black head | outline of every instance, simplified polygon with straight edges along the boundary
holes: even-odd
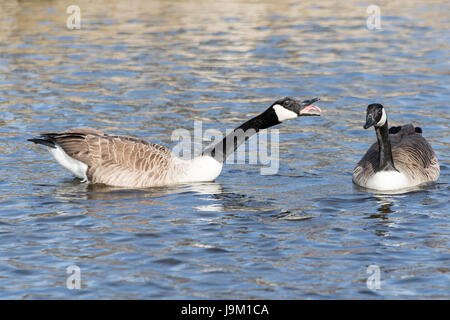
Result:
[[[375,103],[373,104],[368,105],[366,113],[366,122],[364,126],[363,125],[364,129],[367,129],[373,125],[374,126],[379,127],[383,126],[386,122],[387,120],[386,113],[383,106],[381,104]]]
[[[309,100],[305,100],[300,102],[290,97],[286,97],[276,101],[272,104],[270,108],[274,110],[279,121],[280,122],[287,120],[296,118],[300,116],[320,116],[321,110],[317,107],[312,104],[320,99],[316,98]]]

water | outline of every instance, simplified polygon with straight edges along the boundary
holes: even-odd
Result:
[[[449,183],[449,5],[447,1],[399,1],[381,4],[381,30],[368,31],[366,24],[368,2],[348,1],[344,3],[289,0],[272,2],[266,1],[158,1],[148,2],[122,1],[76,1],[81,10],[81,30],[66,29],[66,2],[0,2],[0,246],[0,298],[20,299],[111,299],[126,298],[162,299],[205,298],[279,299],[354,298],[363,299],[408,298],[450,298]],[[323,116],[293,120],[280,126],[280,168],[276,175],[260,176],[261,165],[226,165],[216,182],[171,187],[129,190],[82,184],[57,165],[43,148],[27,143],[26,139],[44,131],[60,131],[75,127],[93,127],[110,133],[134,135],[173,148],[177,142],[170,139],[173,129],[193,130],[195,121],[202,121],[204,129],[231,129],[285,95],[303,98],[321,97]],[[386,105],[391,125],[413,122],[421,127],[441,162],[441,176],[438,183],[401,194],[379,195],[356,188],[351,181],[353,167],[376,137],[373,130],[363,130],[365,106],[373,101]],[[81,272],[81,290],[68,290],[66,267],[77,265]],[[381,289],[375,290],[367,287],[368,265],[379,266]]]

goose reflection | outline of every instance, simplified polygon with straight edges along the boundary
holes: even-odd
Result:
[[[128,213],[142,211],[144,207],[146,212],[165,208],[171,210],[179,210],[179,207],[175,207],[167,201],[163,197],[174,195],[185,196],[190,193],[203,203],[192,208],[200,211],[217,212],[240,211],[244,210],[248,211],[261,212],[261,208],[266,208],[270,212],[274,204],[270,201],[246,194],[241,194],[229,188],[224,188],[221,184],[214,182],[197,183],[163,187],[141,188],[132,189],[98,184],[80,184],[77,178],[71,180],[67,180],[59,184],[54,191],[53,197],[57,199],[69,202],[80,200],[80,206],[84,206],[88,212],[95,211],[102,211],[103,204],[114,201],[112,211],[116,212],[121,211],[127,211]],[[88,201],[101,201],[94,204]]]
[[[92,200],[112,200],[129,199],[130,197],[143,198],[147,198],[149,197],[156,198],[174,194],[190,192],[201,195],[214,195],[222,193],[222,188],[220,184],[213,182],[209,182],[207,183],[198,183],[186,185],[180,185],[169,187],[163,187],[141,188],[135,189],[116,187],[99,184],[89,184],[87,187],[87,199]]]
[[[353,185],[354,190],[360,191],[361,192],[373,194],[374,196],[393,195],[400,195],[417,191],[429,190],[430,189],[436,188],[437,183],[431,182],[433,183],[427,183],[420,185],[401,189],[385,191],[381,190],[370,189],[356,185]]]
[[[163,200],[163,197],[171,195],[184,195],[191,192],[199,200],[203,200],[209,202],[217,199],[217,196],[223,192],[221,184],[213,182],[199,183],[168,187],[159,187],[140,189],[132,189],[113,187],[105,185],[88,185],[87,199],[92,200],[104,200],[108,201],[115,200],[123,200],[123,206],[129,208],[131,204],[140,204],[138,206],[147,208],[146,211],[161,207],[170,208],[176,210],[179,208],[174,208]],[[221,212],[224,210],[220,202],[214,201],[210,203],[193,207],[200,211],[208,211]]]
[[[393,209],[393,207],[396,202],[395,197],[389,196],[379,196],[375,195],[374,197],[378,205],[379,205],[377,209],[377,213],[370,215],[370,218],[380,218],[384,220],[389,220],[388,216],[397,212]]]
[[[111,209],[107,211],[122,212],[159,212],[163,208],[175,210],[179,208],[164,200],[164,196],[193,194],[198,200],[213,201],[195,208],[201,211],[223,211],[219,195],[224,191],[220,184],[213,182],[188,184],[169,187],[138,188],[134,189],[109,186],[100,184],[80,184],[79,179],[74,179],[66,180],[56,185],[47,185],[50,188],[48,197],[54,199],[58,202],[63,202],[75,204],[80,207],[81,211],[87,214],[104,210],[107,204]]]

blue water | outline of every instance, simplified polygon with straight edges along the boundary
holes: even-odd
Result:
[[[234,1],[221,2],[199,1],[184,2],[76,1],[81,10],[81,30],[66,29],[66,2],[0,2],[0,282],[0,299],[322,299],[450,299],[449,124],[449,2],[405,1],[381,4],[381,30],[368,30],[366,23],[368,2],[350,1],[338,4],[332,1]],[[230,130],[285,95],[303,98],[321,97],[322,117],[302,118],[279,125],[280,165],[276,175],[260,175],[261,164],[228,164],[216,182],[137,190],[85,185],[65,171],[41,148],[25,140],[41,132],[89,126],[109,133],[132,135],[173,148],[177,142],[170,139],[173,129],[194,130],[194,121],[202,121],[204,129]],[[375,101],[386,105],[391,125],[413,122],[422,127],[427,140],[433,147],[442,167],[439,182],[404,194],[387,195],[373,194],[355,187],[350,180],[353,168],[375,138],[373,130],[363,130],[365,106]],[[81,289],[67,289],[67,267],[75,265],[81,269]],[[367,285],[369,265],[376,265],[380,272],[379,290]]]

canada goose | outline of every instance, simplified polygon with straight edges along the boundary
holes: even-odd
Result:
[[[147,187],[169,185],[182,183],[212,181],[217,178],[228,155],[232,154],[239,146],[252,135],[263,129],[276,125],[284,121],[302,116],[309,116],[320,115],[321,110],[312,104],[320,99],[316,98],[300,102],[292,98],[286,97],[275,102],[264,112],[244,123],[212,148],[205,150],[202,155],[188,160],[181,159],[173,154],[168,148],[136,138],[127,136],[109,135],[94,129],[78,129],[70,130],[60,133],[45,133],[36,138],[27,140],[45,145],[56,160],[60,164],[85,182],[96,183],[101,183],[113,186],[130,187]]]
[[[367,107],[365,129],[374,126],[377,138],[377,142],[370,147],[367,152],[359,162],[353,172],[353,182],[358,185],[371,189],[380,190],[395,190],[402,189],[437,180],[439,176],[440,172],[438,161],[431,147],[422,135],[422,129],[411,124],[395,127],[391,127],[388,131],[388,123],[385,108],[380,104],[371,104]]]

